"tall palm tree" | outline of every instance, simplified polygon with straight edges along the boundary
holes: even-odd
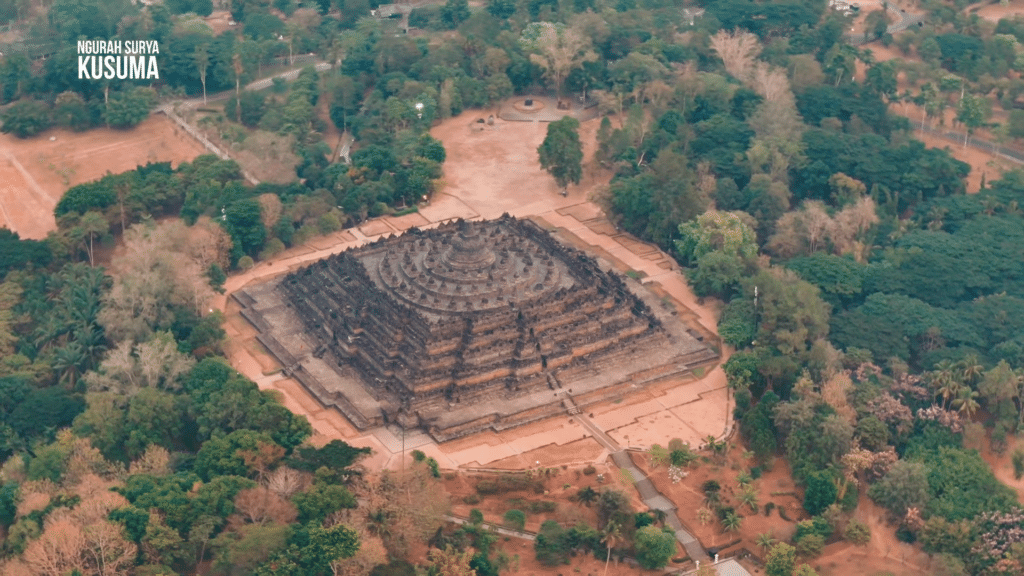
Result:
[[[757,512],[758,498],[756,491],[753,486],[746,485],[739,496],[739,501],[743,504],[748,505],[752,511]]]
[[[758,534],[754,544],[765,553],[778,542],[770,531],[767,533]]]
[[[976,354],[968,354],[956,364],[963,375],[964,381],[969,384],[973,384],[980,378],[984,371],[984,367],[980,362]]]
[[[608,566],[610,562],[610,554],[612,549],[620,542],[622,537],[618,524],[611,520],[605,527],[602,533],[602,543],[607,547],[606,564],[604,572],[604,576],[607,576]]]
[[[742,517],[734,513],[728,513],[722,521],[723,526],[728,530],[733,532],[737,532],[740,528],[742,524]]]
[[[958,390],[959,383],[954,375],[954,365],[950,360],[945,359],[936,364],[935,369],[927,373],[927,380],[932,389],[935,396],[943,398],[943,406],[945,407],[952,396],[954,396]]]
[[[966,415],[967,418],[971,418],[980,406],[977,400],[980,393],[966,386],[959,390],[958,396],[952,403],[953,407],[956,407],[961,414]]]
[[[77,376],[86,362],[88,358],[82,346],[76,342],[71,342],[56,351],[52,366],[53,369],[58,375],[60,382],[67,382],[70,389],[74,389]]]
[[[588,507],[599,498],[599,494],[590,486],[586,486],[578,491],[576,494],[577,500]]]

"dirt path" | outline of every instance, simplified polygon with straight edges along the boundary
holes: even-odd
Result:
[[[430,227],[454,218],[495,218],[506,212],[518,217],[531,217],[555,230],[567,241],[586,244],[587,249],[624,270],[636,270],[651,289],[664,296],[709,337],[715,338],[717,309],[713,304],[699,304],[671,258],[659,250],[618,231],[588,198],[609,180],[609,175],[589,165],[579,186],[572,186],[563,198],[552,178],[539,168],[536,151],[546,132],[545,123],[496,121],[492,127],[474,121],[490,112],[470,110],[435,127],[431,133],[445,144],[448,153],[441,190],[417,213],[399,217],[383,217],[326,237],[316,238],[246,272],[230,277],[225,286],[228,294],[254,281],[279,275],[326,256],[415,226]],[[658,384],[638,392],[619,402],[590,407],[594,422],[620,445],[647,446],[679,436],[697,446],[707,435],[721,436],[730,430],[731,405],[723,371],[718,367],[699,378]],[[408,432],[404,449],[418,448],[448,467],[485,465],[504,468],[604,461],[608,453],[579,422],[568,414],[501,433],[487,432],[436,446],[427,436]],[[376,429],[360,435],[341,418],[332,418],[295,382],[273,373],[275,363],[252,337],[252,330],[222,295],[214,305],[226,312],[232,340],[227,353],[235,367],[266,389],[276,390],[290,409],[309,415],[320,443],[339,437],[354,445],[372,447],[376,453],[367,465],[398,468],[402,453],[398,430]],[[583,122],[580,133],[586,159],[593,157],[599,120]]]

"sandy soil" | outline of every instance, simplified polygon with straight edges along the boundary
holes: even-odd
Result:
[[[210,26],[213,31],[213,36],[216,36],[225,31],[236,27],[229,24],[232,20],[229,10],[219,10],[213,12],[203,20]]]
[[[856,13],[850,31],[852,33],[864,33],[866,29],[865,22],[868,14],[872,12],[884,9],[882,0],[853,0],[852,4],[856,4],[860,6],[860,12]],[[889,25],[894,23],[896,19],[894,15],[887,11],[886,13]],[[897,4],[893,3],[894,7]]]
[[[177,128],[172,122],[162,115],[154,115],[130,130],[116,130],[101,128],[79,133],[56,129],[47,131],[29,139],[19,139],[9,134],[0,134],[0,217],[3,225],[19,233],[22,238],[41,239],[56,227],[53,209],[66,190],[72,186],[97,179],[109,173],[120,173],[149,162],[169,161],[176,166],[205,152],[204,148]]]
[[[1012,455],[1015,450],[1019,448],[1024,448],[1024,441],[1011,435],[1009,435],[1007,443],[1007,449],[1000,454],[993,453],[986,445],[986,449],[981,451],[981,456],[989,465],[998,480],[1016,491],[1019,501],[1024,502],[1024,478],[1020,479],[1015,479],[1012,461]]]
[[[623,271],[634,270],[644,274],[644,282],[676,307],[678,314],[711,338],[715,338],[717,308],[714,303],[699,304],[669,256],[617,230],[588,198],[611,176],[592,164],[598,120],[584,122],[580,130],[587,165],[581,185],[571,187],[563,198],[552,178],[540,169],[535,152],[546,132],[546,123],[497,121],[492,127],[474,121],[490,111],[468,111],[433,128],[432,134],[443,141],[448,153],[441,190],[418,213],[397,218],[383,217],[326,237],[317,238],[227,280],[227,294],[251,282],[289,272],[303,264],[413,226],[430,226],[454,218],[492,218],[507,212],[520,217],[535,217],[543,224],[558,231],[564,240],[600,255]],[[731,409],[723,372],[717,368],[698,379],[666,382],[629,396],[625,401],[591,407],[595,422],[623,445],[645,446],[681,436],[695,444],[709,434],[720,436],[725,431]],[[425,437],[405,442],[436,458],[444,468],[472,467],[521,468],[537,465],[581,464],[605,460],[607,453],[578,422],[565,415],[500,433],[482,433],[438,446]],[[394,447],[393,436],[379,430],[359,435],[337,415],[329,416],[299,385],[273,372],[278,366],[253,339],[254,332],[223,297],[215,304],[227,313],[230,339],[228,354],[235,366],[265,389],[275,389],[289,408],[309,416],[321,442],[336,437],[356,445],[373,447],[379,465],[394,468],[401,466],[401,450]]]
[[[975,11],[980,17],[993,22],[998,22],[998,20],[1005,18],[1013,18],[1014,16],[1024,14],[1024,0],[1010,0],[1005,7],[998,2],[986,5]]]

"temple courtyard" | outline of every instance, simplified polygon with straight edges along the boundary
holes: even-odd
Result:
[[[552,178],[540,169],[535,152],[545,135],[546,123],[497,121],[492,125],[475,122],[483,113],[473,110],[436,126],[431,133],[444,142],[448,156],[440,189],[420,212],[398,217],[385,216],[292,249],[244,273],[228,278],[226,295],[215,304],[227,314],[228,354],[234,366],[264,389],[277,391],[287,407],[308,417],[316,433],[314,441],[325,443],[334,438],[375,450],[366,466],[399,468],[403,455],[416,448],[437,459],[444,468],[519,468],[605,461],[611,444],[629,448],[646,448],[679,437],[696,448],[709,436],[720,438],[731,434],[731,400],[720,365],[728,356],[715,335],[716,309],[698,303],[672,259],[657,248],[619,231],[591,200],[607,182],[608,175],[591,165],[585,168],[584,180],[562,197]],[[416,228],[427,230],[457,222],[496,219],[506,212],[550,232],[562,245],[581,250],[617,273],[637,279],[646,302],[653,303],[659,314],[684,326],[693,339],[722,354],[684,372],[667,373],[640,384],[623,378],[613,395],[580,405],[583,414],[573,414],[571,409],[557,409],[545,417],[504,429],[496,425],[449,437],[429,433],[410,419],[356,423],[314,397],[258,338],[259,330],[241,315],[243,307],[232,295],[285,277],[323,258]],[[597,120],[585,121],[580,129],[586,159],[592,158]]]

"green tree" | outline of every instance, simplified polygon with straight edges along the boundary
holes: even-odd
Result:
[[[202,446],[196,456],[194,470],[202,477],[208,480],[213,477],[223,475],[247,476],[250,472],[244,458],[239,452],[244,451],[258,451],[260,443],[272,444],[273,440],[266,433],[249,430],[237,430],[225,436],[208,440]]]
[[[868,494],[874,501],[888,510],[896,517],[902,517],[906,512],[908,508],[915,507],[921,509],[931,498],[928,483],[928,468],[924,463],[899,460],[890,469],[883,478],[869,488]]]
[[[133,127],[149,116],[150,112],[155,100],[155,95],[152,89],[140,86],[121,92],[116,92],[109,97],[104,112],[104,119],[109,126],[116,128],[129,128]]]
[[[452,29],[456,28],[470,17],[470,12],[467,0],[447,0],[441,10],[441,18],[448,28]]]
[[[695,268],[688,276],[688,280],[698,295],[705,296],[712,295],[728,298],[739,288],[740,280],[757,267],[757,246],[755,232],[735,213],[711,210],[679,226],[680,239],[675,242],[676,249],[685,265]]]
[[[20,138],[28,138],[48,128],[52,124],[49,107],[45,103],[34,100],[20,100],[10,106],[0,114],[1,131],[5,133],[11,133]]]
[[[225,211],[224,225],[231,237],[235,248],[239,252],[238,257],[244,254],[255,257],[262,248],[266,238],[266,229],[263,223],[260,204],[254,198],[235,202],[229,205]]]
[[[503,517],[506,526],[518,530],[523,530],[525,525],[526,517],[525,513],[519,510],[513,510],[515,509],[506,511]]]
[[[295,495],[293,500],[299,512],[299,521],[305,523],[313,521],[320,522],[327,516],[338,510],[356,508],[357,504],[355,498],[344,486],[320,483],[315,483],[309,490]]]
[[[638,561],[643,568],[651,570],[663,568],[676,552],[676,542],[674,534],[669,529],[662,529],[652,526],[646,526],[637,531],[634,540],[634,547],[636,551]]]
[[[216,551],[215,567],[232,576],[236,575],[251,574],[255,568],[283,549],[287,544],[290,527],[273,523],[264,525],[244,525],[237,531],[225,531],[213,541],[213,547]]]
[[[771,532],[763,533],[758,534],[755,543],[758,548],[761,549],[762,553],[767,553],[778,541]]]
[[[109,232],[110,225],[106,218],[100,213],[96,211],[88,211],[80,219],[78,224],[75,228],[76,232],[80,233],[86,245],[90,266],[95,266],[94,249],[94,241],[97,237],[101,237]]]
[[[806,486],[803,506],[806,511],[813,516],[817,516],[836,501],[838,491],[830,473],[826,471],[817,471],[808,475],[806,479]]]
[[[516,3],[512,0],[489,0],[486,7],[488,13],[495,18],[499,20],[505,20],[511,17],[516,12]]]
[[[538,149],[541,166],[553,176],[560,187],[564,188],[570,183],[578,184],[582,175],[582,164],[583,156],[582,145],[578,136],[579,121],[567,115],[560,120],[548,124],[546,137]]]
[[[796,561],[796,549],[788,544],[784,543],[779,543],[771,548],[766,557],[765,570],[767,576],[792,576]]]
[[[886,33],[888,25],[888,17],[887,10],[883,8],[870,12],[866,17],[864,25],[866,30],[870,32],[872,38],[876,40],[881,38]]]
[[[742,525],[743,518],[734,512],[729,512],[722,520],[722,524],[725,529],[731,532],[738,532]]]
[[[964,143],[964,149],[968,145],[970,137],[976,129],[985,125],[987,117],[990,113],[987,99],[969,94],[965,94],[961,100],[958,109],[956,119],[966,127]]]
[[[537,560],[545,566],[555,566],[569,563],[569,550],[565,541],[566,535],[566,530],[554,520],[546,520],[541,526],[534,542],[534,548]]]
[[[861,546],[866,545],[870,540],[871,536],[870,527],[866,524],[855,519],[851,519],[847,524],[843,533],[844,539],[856,545]]]

